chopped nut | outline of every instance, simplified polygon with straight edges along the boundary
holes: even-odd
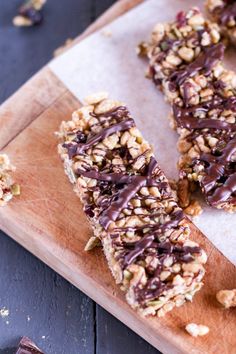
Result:
[[[178,53],[182,59],[188,62],[191,62],[193,60],[194,56],[194,52],[191,48],[183,47],[179,49]]]
[[[167,56],[166,61],[170,64],[176,66],[180,65],[182,61],[179,57],[171,54]],[[183,60],[185,58],[182,58],[181,54],[180,56]]]
[[[194,200],[192,200],[187,208],[184,209],[184,212],[188,215],[194,217],[201,215],[201,214],[203,211],[203,210],[199,202],[200,201]]]
[[[190,203],[190,198],[189,185],[189,181],[186,179],[181,179],[183,180],[179,180],[178,184],[177,197],[178,195],[179,204],[182,208],[186,208]]]
[[[96,104],[108,98],[108,93],[106,92],[97,92],[99,93],[92,94],[86,97],[84,100],[88,105],[91,105]]]
[[[100,114],[108,112],[117,107],[121,106],[122,104],[121,102],[109,99],[104,99],[96,106],[94,111],[96,114]]]
[[[153,29],[152,34],[152,40],[154,43],[158,43],[164,36],[165,32],[165,25],[161,23],[157,23]]]
[[[13,196],[17,196],[20,195],[20,185],[18,184],[13,184],[11,188],[11,193],[12,191]]]
[[[26,17],[18,15],[13,18],[13,25],[17,27],[28,27],[33,25],[32,20]]]
[[[142,42],[136,47],[136,51],[137,55],[141,56],[139,57],[147,56],[148,50],[148,46],[146,42]]]
[[[98,246],[100,246],[100,239],[98,237],[92,236],[92,238],[91,236],[85,246],[84,250],[87,251],[89,251]]]
[[[203,25],[205,21],[203,16],[201,14],[197,14],[193,16],[188,20],[189,25],[193,26],[194,27],[198,26]]]
[[[207,326],[203,325],[198,325],[194,323],[189,323],[191,324],[186,325],[185,329],[191,336],[195,337],[199,336],[203,336],[207,334],[209,332],[209,328]]]
[[[219,290],[221,291],[217,292],[216,297],[217,299],[225,308],[236,307],[236,289],[231,289],[233,290]]]

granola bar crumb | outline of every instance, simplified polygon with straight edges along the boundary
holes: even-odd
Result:
[[[225,308],[236,307],[236,289],[231,289],[233,290],[219,290],[221,291],[217,292],[216,297],[219,303],[221,303]]]
[[[136,48],[136,54],[141,57],[146,57],[148,53],[148,45],[147,43],[143,41],[144,42],[139,43],[139,44]]]
[[[63,45],[59,47],[53,52],[53,56],[54,58],[57,57],[61,54],[72,44],[73,40],[74,39],[68,38]]]
[[[209,329],[210,328],[204,325],[198,325],[194,323],[190,323],[186,325],[185,329],[190,335],[194,337],[203,336],[209,333]]]
[[[112,37],[112,31],[108,29],[105,29],[101,31],[101,34],[105,37],[109,38]]]
[[[13,18],[13,25],[17,27],[28,27],[36,25],[38,25],[42,22],[43,18],[42,9],[46,2],[46,0],[28,0],[20,7],[18,11],[18,15]]]
[[[91,236],[88,241],[86,245],[85,246],[84,250],[87,251],[89,251],[96,247],[100,245],[101,243],[99,238],[94,236]]]
[[[9,316],[9,309],[8,309],[5,307],[4,307],[0,309],[0,317],[3,318],[4,318]]]
[[[15,168],[10,162],[10,161],[9,157],[5,154],[0,154],[0,206],[3,206],[7,204],[13,197],[14,196],[20,195],[20,186],[17,184],[15,184],[11,175],[14,170],[15,172]]]

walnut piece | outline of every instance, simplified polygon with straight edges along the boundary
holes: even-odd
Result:
[[[200,215],[203,211],[203,210],[199,202],[200,201],[194,200],[192,200],[187,208],[184,209],[184,212],[188,215],[192,217],[196,217]]]
[[[231,289],[233,290],[219,290],[221,291],[217,292],[216,297],[219,303],[221,303],[225,308],[236,307],[236,289]]]
[[[190,196],[189,185],[189,181],[186,179],[181,179],[183,180],[179,180],[178,184],[178,188],[177,193],[179,204],[182,208],[185,208],[189,206],[190,202]]]
[[[185,328],[188,333],[192,336],[195,337],[202,336],[206,335],[209,331],[209,328],[207,326],[203,325],[198,325],[194,323],[188,323]]]

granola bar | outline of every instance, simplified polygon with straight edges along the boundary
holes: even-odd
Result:
[[[80,198],[95,236],[100,239],[111,271],[116,281],[124,292],[128,303],[144,315],[153,315],[162,316],[176,306],[180,306],[187,300],[191,300],[193,296],[202,286],[202,279],[205,273],[203,265],[206,261],[206,254],[196,243],[190,240],[190,225],[176,201],[167,179],[159,167],[153,154],[151,146],[145,141],[137,127],[126,106],[121,102],[109,99],[105,93],[100,93],[87,98],[87,104],[72,114],[72,121],[62,122],[59,135],[62,140],[58,147],[60,156],[64,162],[65,171],[73,185],[76,193]]]
[[[186,12],[181,12],[177,14],[175,21],[171,23],[157,24],[152,31],[150,42],[141,44],[141,53],[147,55],[149,59],[148,77],[152,78],[154,82],[164,93],[169,102],[176,98],[176,85],[179,80],[183,81],[186,75],[190,73],[183,71],[191,65],[193,66],[192,71],[197,73],[198,69],[198,61],[195,65],[190,63],[195,62],[198,57],[203,53],[207,53],[208,57],[212,57],[211,65],[218,59],[214,59],[218,51],[223,51],[223,45],[217,46],[221,41],[221,38],[218,25],[206,20],[197,8],[193,8]],[[181,70],[186,73],[177,79],[176,75]],[[203,71],[207,72],[210,68],[207,63]]]
[[[15,168],[10,162],[9,157],[5,154],[0,154],[0,206],[4,206],[5,205],[12,199],[14,195],[19,195],[20,193],[20,186],[17,184],[15,184],[11,175]]]
[[[189,198],[180,198],[182,207],[188,207],[190,202],[189,193],[186,189],[191,189],[193,183],[199,184],[208,204],[214,207],[231,212],[236,211],[236,168],[235,164],[236,114],[236,76],[234,72],[225,69],[222,61],[224,54],[224,45],[219,42],[199,49],[198,54],[192,61],[166,72],[161,82],[161,88],[164,92],[166,99],[172,104],[171,123],[172,128],[176,129],[180,136],[178,143],[178,148],[182,155],[179,161],[180,177],[180,190]],[[154,65],[155,61],[150,53],[150,66],[154,83],[160,86],[156,81],[156,77],[165,71],[164,67]]]
[[[230,212],[236,212],[236,167],[235,163],[236,153],[236,98],[235,94],[236,86],[236,74],[226,70],[222,70],[222,74],[217,77],[213,73],[207,78],[200,79],[204,82],[204,88],[196,82],[200,77],[195,80],[186,80],[186,92],[185,97],[187,97],[189,92],[190,101],[192,96],[190,92],[194,92],[194,99],[198,102],[194,105],[183,103],[183,97],[172,106],[173,112],[172,118],[179,134],[178,148],[181,155],[178,165],[181,179],[187,178],[190,183],[194,182],[199,184],[208,204],[219,209],[223,209]],[[197,92],[195,87],[198,86]]]
[[[218,23],[220,27],[223,34],[223,35],[227,36],[230,41],[235,45],[236,43],[236,1],[234,0],[207,0],[206,3],[206,7],[212,19]]]

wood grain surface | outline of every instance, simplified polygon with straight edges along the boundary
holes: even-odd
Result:
[[[207,251],[209,258],[204,288],[195,298],[193,303],[174,310],[163,319],[150,318],[146,319],[140,317],[125,303],[123,294],[115,284],[109,272],[105,261],[99,249],[87,254],[82,250],[90,234],[90,230],[81,208],[80,204],[65,176],[56,151],[57,140],[54,134],[62,120],[70,117],[73,110],[79,107],[79,102],[71,93],[64,89],[60,82],[58,96],[49,97],[49,102],[42,103],[34,115],[35,100],[32,101],[32,110],[29,110],[21,128],[17,127],[13,136],[9,135],[5,141],[6,146],[4,150],[14,162],[17,168],[16,179],[22,186],[22,195],[13,202],[0,213],[0,227],[18,242],[83,291],[153,345],[164,353],[218,353],[235,354],[236,338],[234,334],[236,329],[235,315],[233,311],[225,311],[216,303],[215,294],[218,289],[236,287],[235,267],[198,231],[194,229],[194,237]],[[185,333],[184,327],[189,321],[208,325],[210,329],[209,335],[202,338],[194,339]],[[55,78],[46,68],[41,73],[37,79],[51,84]],[[23,90],[23,97],[34,97],[35,90],[39,87],[36,81],[31,87]],[[0,117],[0,121],[9,122],[13,127],[16,114],[7,115],[5,110]],[[48,91],[57,91],[57,84]],[[10,107],[17,98],[12,97]],[[46,89],[43,83],[39,91]],[[127,7],[136,2],[129,1]],[[28,96],[24,96],[29,88]],[[21,96],[21,89],[17,95]]]

